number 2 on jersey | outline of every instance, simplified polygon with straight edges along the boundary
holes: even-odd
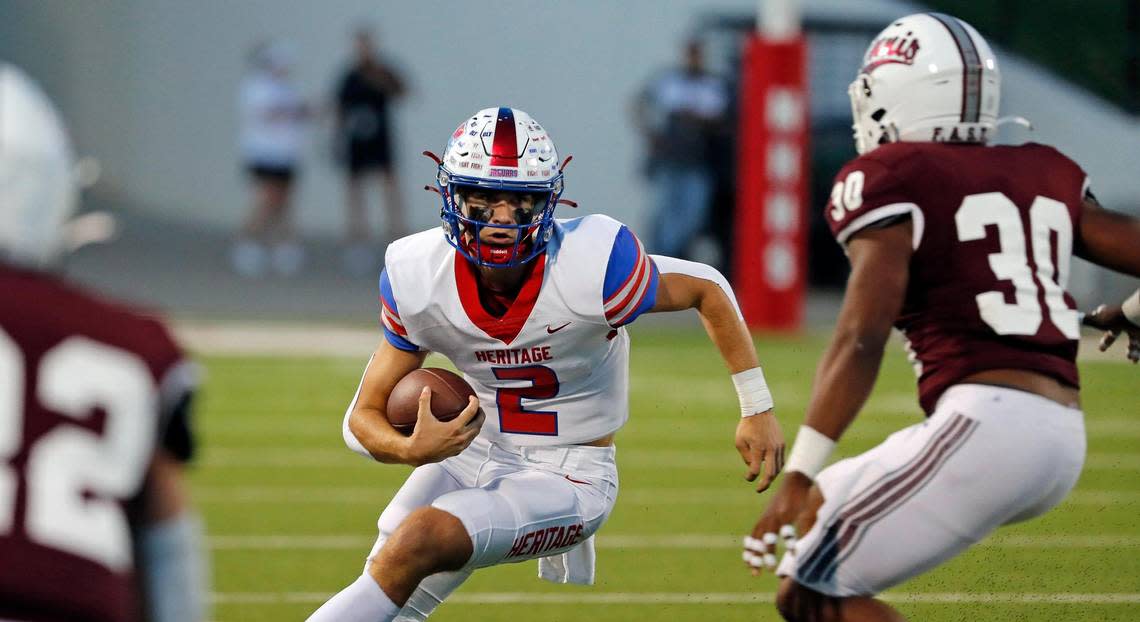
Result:
[[[1066,305],[1063,289],[1068,280],[1073,234],[1071,221],[1065,203],[1042,196],[1036,197],[1029,211],[1029,236],[1025,236],[1023,219],[1017,206],[1003,193],[991,192],[966,196],[955,216],[958,238],[962,243],[986,238],[986,226],[993,225],[997,228],[1000,251],[989,255],[989,265],[996,279],[1012,282],[1015,300],[1012,304],[1005,301],[1005,294],[999,291],[990,291],[976,295],[980,317],[999,335],[1036,335],[1047,312],[1052,323],[1067,339],[1079,338],[1078,313]],[[1056,235],[1056,263],[1054,259],[1052,239]],[[1030,252],[1036,269],[1036,280],[1029,260]],[[1044,305],[1038,302],[1043,290]]]
[[[491,369],[498,380],[523,380],[533,383],[528,387],[499,388],[496,392],[496,401],[499,414],[501,432],[537,435],[558,435],[557,411],[530,411],[523,408],[521,399],[549,399],[557,396],[559,391],[559,381],[554,371],[548,367],[538,365],[522,367],[496,367]]]

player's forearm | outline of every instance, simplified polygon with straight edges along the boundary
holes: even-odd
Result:
[[[697,310],[707,333],[719,352],[731,372],[736,373],[760,366],[751,336],[744,322],[739,316],[727,293],[711,282],[707,283],[698,301]]]
[[[909,222],[893,226],[861,232],[849,241],[848,252],[853,267],[834,336],[817,370],[812,396],[804,425],[836,441],[855,417],[872,390],[892,326],[902,309],[909,282],[909,263],[911,256],[912,229]]]
[[[146,595],[147,619],[153,622],[201,621],[205,605],[207,560],[202,543],[200,520],[190,507],[182,464],[167,452],[159,451],[148,473],[142,518],[134,533],[139,574]]]
[[[697,311],[708,334],[720,352],[731,372],[735,373],[759,366],[750,334],[737,306],[731,286],[720,272],[708,265],[660,255],[650,255],[661,275],[654,312],[675,311],[692,308]]]
[[[409,444],[408,439],[399,433],[388,423],[386,418],[377,408],[357,407],[351,413],[348,424],[349,430],[364,449],[377,461],[390,464],[411,464],[411,458],[408,453]]]
[[[1113,270],[1133,276],[1140,277],[1140,219],[1124,214],[1107,210],[1094,201],[1086,200],[1083,214],[1080,222],[1079,237],[1074,246],[1074,252],[1077,256]]]
[[[880,367],[889,330],[861,330],[854,327],[847,329],[840,327],[819,364],[804,424],[837,441],[853,420],[870,395]]]
[[[413,370],[421,367],[427,355],[425,351],[410,352],[397,349],[386,340],[381,340],[377,350],[367,364],[360,384],[346,411],[342,426],[347,445],[359,453],[363,450],[375,460],[386,463],[412,464],[414,460],[409,454],[410,440],[396,431],[388,421],[385,411],[388,399],[397,382]]]

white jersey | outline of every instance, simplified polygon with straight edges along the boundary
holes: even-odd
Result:
[[[628,418],[628,372],[629,338],[623,327],[654,304],[659,273],[637,238],[618,221],[598,214],[570,220],[558,220],[545,253],[538,256],[533,270],[515,300],[501,318],[486,312],[479,298],[476,268],[451,247],[437,228],[403,238],[389,245],[380,281],[383,322],[387,341],[404,350],[429,350],[448,356],[475,390],[487,417],[481,434],[493,442],[519,446],[579,444],[616,432]]]

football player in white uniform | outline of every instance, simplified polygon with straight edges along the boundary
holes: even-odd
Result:
[[[643,313],[695,308],[733,375],[743,411],[735,444],[748,466],[747,478],[765,490],[782,466],[784,443],[751,339],[727,282],[716,270],[700,264],[646,254],[639,240],[622,224],[601,214],[556,221],[553,215],[564,185],[556,148],[543,128],[524,112],[506,107],[484,109],[459,125],[449,141],[437,172],[444,226],[409,236],[389,245],[380,282],[384,339],[371,359],[343,424],[346,443],[358,452],[382,462],[417,466],[378,520],[379,536],[361,576],[312,615],[312,622],[422,620],[477,568],[539,557],[539,576],[555,582],[593,583],[593,535],[612,511],[618,491],[614,438],[628,416],[628,336],[624,327]],[[430,393],[421,395],[419,421],[410,437],[399,435],[384,415],[388,397],[398,380],[421,366],[429,350],[445,355],[461,370],[478,395],[455,421],[440,423],[428,412]]]

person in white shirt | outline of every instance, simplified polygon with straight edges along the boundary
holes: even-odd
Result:
[[[300,269],[304,258],[302,249],[295,239],[289,216],[290,199],[299,168],[309,108],[289,76],[294,61],[292,49],[282,43],[259,44],[251,56],[251,70],[241,85],[239,102],[241,119],[240,148],[243,165],[252,182],[254,195],[250,212],[244,224],[241,237],[233,248],[231,257],[235,271],[245,276],[261,276],[269,266],[281,274],[292,275]]]

